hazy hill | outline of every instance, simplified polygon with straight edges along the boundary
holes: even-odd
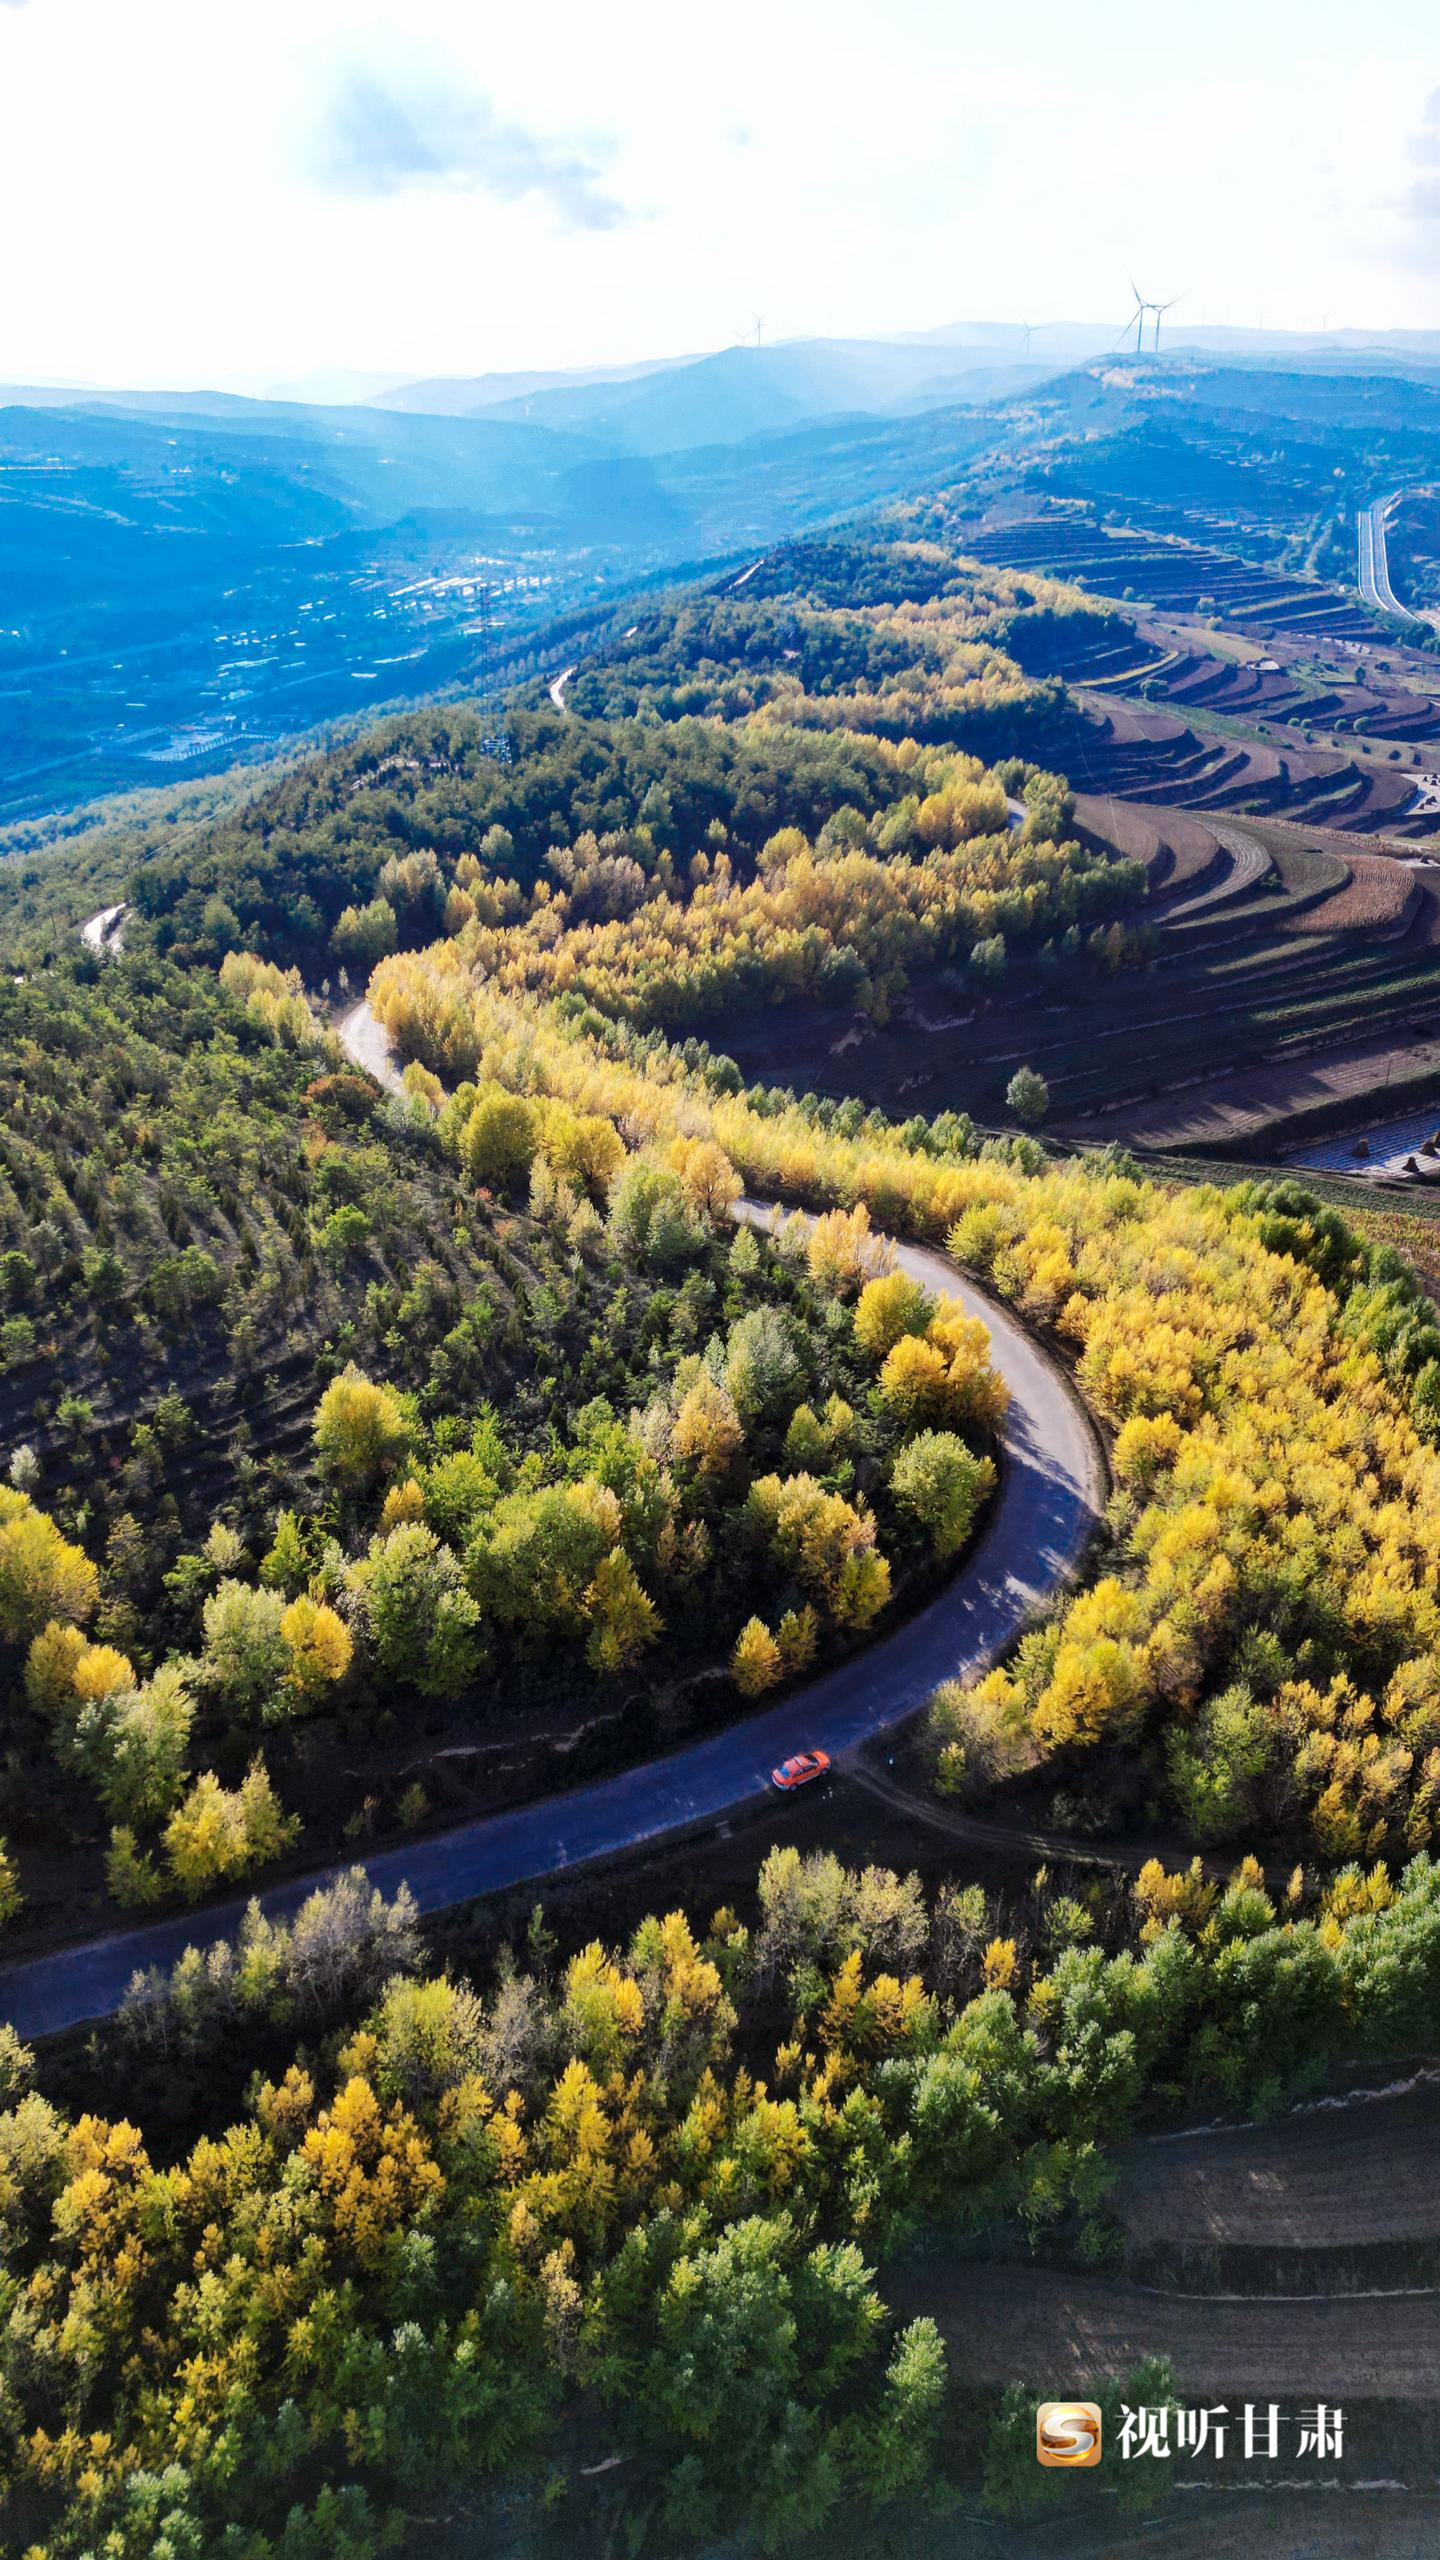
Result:
[[[488,643],[479,612],[488,593],[495,650],[522,663],[558,612],[597,607],[634,579],[775,539],[953,470],[986,432],[976,411],[844,423],[660,455],[620,451],[600,440],[503,417],[455,418],[356,408],[326,410],[232,399],[212,410],[162,415],[110,406],[0,408],[0,529],[7,609],[0,616],[0,817],[45,813],[109,791],[215,769],[344,713],[483,681]]]
[[[1271,548],[1323,546],[1330,573],[1344,575],[1351,511],[1378,487],[1431,478],[1440,384],[1418,359],[1367,372],[1358,347],[1346,363],[1314,370],[1249,347],[1220,361],[1179,349],[1156,360],[1108,352],[1065,370],[1002,363],[998,330],[982,339],[796,343],[538,390],[465,416],[190,394],[172,410],[114,402],[0,407],[0,526],[7,610],[0,618],[0,817],[37,814],[111,791],[215,769],[345,713],[483,683],[490,650],[527,671],[559,616],[603,617],[617,591],[688,566],[746,556],[873,502],[952,483],[983,453],[986,490],[1011,477],[1106,502],[1239,511],[1272,524]]]
[[[657,455],[856,414],[882,416],[1004,398],[1126,350],[1126,323],[960,323],[939,329],[876,339],[801,339],[756,346],[744,344],[698,356],[565,374],[487,374],[419,382],[377,396],[372,406],[435,414],[508,419],[583,434],[618,451]],[[1164,363],[1313,374],[1322,380],[1354,374],[1426,379],[1440,367],[1440,332],[1340,332],[1324,338],[1303,333],[1185,326],[1183,309],[1165,320]]]
[[[495,407],[523,403],[537,394],[574,391],[582,387],[625,383],[695,362],[691,357],[651,359],[629,365],[544,371],[490,372],[477,376],[442,376],[393,387],[369,397],[371,407],[436,415],[472,416]]]
[[[999,362],[994,348],[818,339],[763,346],[737,346],[684,362],[546,384],[507,376],[414,386],[398,397],[403,405],[510,419],[584,434],[619,450],[656,455],[697,446],[734,441],[849,413],[880,415],[1002,394],[1054,367]]]

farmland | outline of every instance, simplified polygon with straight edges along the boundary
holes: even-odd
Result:
[[[1055,1133],[1144,1147],[1282,1153],[1289,1128],[1362,1121],[1371,1099],[1440,1097],[1436,955],[1440,916],[1429,858],[1440,841],[1440,678],[1435,657],[1370,614],[1351,585],[1353,548],[1334,514],[1335,483],[1369,486],[1351,430],[1296,402],[1304,424],[1281,458],[1260,445],[1249,410],[1221,385],[1203,426],[1135,415],[1104,368],[1054,394],[1049,447],[983,462],[921,512],[920,523],[994,580],[1064,581],[1091,609],[1055,619],[1046,665],[1064,684],[1030,723],[1027,750],[1067,777],[1082,838],[1145,865],[1147,958],[1061,985],[1019,964],[1000,998],[981,1000],[937,974],[893,1023],[856,1034],[819,1019],[800,1023],[807,1073],[827,1093],[847,1075],[868,1095],[904,1109],[965,1108],[993,1124],[1016,1063],[1045,1075]],[[776,1072],[781,1054],[765,1024],[741,1026],[733,1045],[750,1072]],[[1090,442],[1070,431],[1097,411],[1111,431]],[[1168,386],[1153,372],[1144,385],[1163,406]]]
[[[1412,770],[1440,734],[1440,698],[1424,686],[1424,664],[1398,650],[1378,665],[1374,623],[1339,590],[1226,561],[1213,547],[1177,536],[1153,540],[1053,510],[997,526],[956,524],[956,537],[978,561],[1073,580],[1114,603],[1116,630],[1061,663],[1075,699],[1044,748],[1081,789],[1182,807],[1274,815],[1359,833],[1428,836],[1434,820]],[[1229,644],[1222,654],[1169,638],[1168,619],[1204,610]]]

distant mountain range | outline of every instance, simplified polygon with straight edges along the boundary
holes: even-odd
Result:
[[[64,807],[109,789],[227,763],[352,709],[482,683],[493,652],[522,665],[557,615],[594,621],[635,585],[747,555],[871,503],[959,480],[982,452],[988,473],[1056,472],[1062,451],[1115,444],[1114,492],[1134,489],[1125,438],[1168,483],[1204,443],[1222,494],[1231,453],[1323,446],[1333,513],[1344,474],[1430,477],[1440,398],[1440,333],[1306,340],[1274,333],[1198,330],[1156,359],[1119,353],[1107,328],[959,326],[897,339],[797,341],[570,375],[533,373],[414,384],[376,400],[328,406],[207,392],[0,388],[0,817]],[[1098,486],[1087,463],[1073,485]]]
[[[491,374],[420,382],[376,395],[371,404],[386,410],[511,420],[585,435],[617,452],[658,455],[849,415],[896,416],[1006,398],[1110,352],[1123,352],[1122,333],[1112,325],[963,323],[901,337],[847,340],[825,338],[733,347],[712,354],[569,376]],[[1170,323],[1164,357],[1222,357],[1226,365],[1421,376],[1440,370],[1440,332],[1338,333],[1326,336],[1217,327],[1178,329]]]
[[[287,394],[261,399],[230,392],[103,389],[90,386],[0,386],[0,405],[60,410],[116,410],[130,416],[227,420],[245,427],[308,435],[317,420],[327,444],[341,435],[340,421],[369,415],[477,421],[551,431],[612,455],[662,456],[846,418],[896,417],[1002,400],[1111,353],[1125,353],[1125,331],[1114,324],[961,322],[926,331],[859,339],[812,338],[565,371],[488,372],[358,390],[378,377],[346,376],[347,394],[323,402]],[[1198,359],[1232,368],[1356,374],[1423,380],[1440,373],[1440,331],[1307,333],[1165,322],[1164,361]]]
[[[586,435],[616,451],[657,454],[764,434],[844,415],[893,415],[1001,396],[1055,369],[1054,362],[1006,360],[991,347],[819,339],[728,349],[701,357],[599,376],[561,378],[489,376],[412,385],[374,405],[529,423]]]
[[[459,417],[362,406],[323,408],[199,393],[127,405],[124,397],[0,400],[0,818],[65,808],[109,790],[216,768],[351,710],[483,683],[493,652],[513,666],[556,615],[601,612],[622,588],[750,548],[958,469],[991,429],[979,408],[794,422],[741,439],[716,411],[713,440],[658,453],[506,413]]]

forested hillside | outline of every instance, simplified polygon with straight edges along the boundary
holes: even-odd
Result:
[[[438,2499],[477,2536],[496,2530],[495,2485],[529,2473],[537,2550],[585,2549],[623,2522],[596,2479],[622,2453],[626,2499],[661,2547],[688,2551],[744,2523],[776,2554],[887,2500],[941,2498],[982,2469],[1003,2512],[1033,2469],[1033,2418],[947,2396],[944,2351],[932,2320],[894,2321],[873,2265],[920,2227],[978,2230],[1009,2213],[1036,2236],[1069,2207],[1102,2248],[1103,2150],[1155,2104],[1263,2104],[1312,2081],[1332,2054],[1406,2051],[1427,2034],[1440,1984],[1440,1870],[1417,1858],[1393,1886],[1349,1868],[1311,1901],[1271,1899],[1252,1860],[1220,1887],[1153,1865],[1130,1893],[1078,1900],[1043,1885],[1001,1917],[977,1885],[946,1888],[927,1906],[917,1880],[786,1850],[765,1859],[750,1920],[727,1907],[697,1928],[676,1911],[557,1966],[542,1934],[485,1992],[423,1971],[411,1917],[344,1885],[284,1931],[253,1928],[233,1969],[200,1966],[139,1996],[113,2063],[194,2089],[212,2081],[237,2035],[267,2057],[244,2112],[161,2165],[132,2125],[99,2112],[69,2123],[29,2083],[30,2056],[0,2039],[7,2311],[1,2432],[15,2542],[64,2560],[242,2552],[256,2560],[367,2560]],[[1165,2406],[1175,2385],[1153,2366],[1106,2395]],[[1127,2505],[1164,2497],[1169,2463],[1131,2474]]]
[[[890,1237],[942,1244],[1069,1369],[1108,1446],[1111,1496],[1079,1589],[1058,1588],[1006,1661],[935,1696],[916,1758],[944,1803],[1119,1844],[1111,1872],[1024,1872],[1000,1894],[781,1846],[742,1895],[558,1946],[540,1911],[479,1982],[440,1967],[405,1896],[387,1907],[359,1874],[135,1984],[119,2020],[38,2060],[0,2029],[0,2465],[12,2542],[43,2560],[318,2560],[390,2549],[433,2500],[528,2480],[537,2548],[629,2533],[663,2554],[743,2526],[784,2551],[848,2508],[918,2497],[944,2467],[1004,2501],[1009,2418],[952,2399],[934,2321],[890,2319],[882,2263],[927,2229],[1058,2228],[1100,2254],[1108,2146],[1188,2105],[1272,2107],[1344,2057],[1423,2044],[1440,1984],[1440,1326],[1407,1265],[1288,1181],[1173,1187],[1110,1151],[1057,1158],[1027,1129],[1046,1109],[1022,1028],[1057,988],[1151,962],[1146,869],[1076,835],[1067,783],[1030,752],[1064,697],[1053,667],[1108,617],[1073,589],[968,567],[927,518],[906,517],[772,557],[743,582],[646,608],[561,691],[392,720],[136,861],[121,951],[60,956],[19,922],[0,999],[0,1395],[10,1456],[0,1502],[5,1952],[306,1868],[650,1756],[861,1647],[964,1567],[1010,1458],[986,1323],[896,1265]],[[974,1015],[1011,1079],[1005,1130],[807,1093],[797,1025],[824,1006],[845,1047],[922,985]],[[795,1033],[794,1077],[746,1085],[726,1031],[770,1014]],[[381,1089],[340,1037],[363,992],[402,1072]],[[742,1191],[780,1214],[737,1225]]]
[[[169,855],[157,845],[131,885],[137,912],[162,949],[208,942],[211,957],[240,941],[270,958],[321,957],[344,905],[386,899],[402,944],[433,928],[465,856],[530,893],[552,844],[642,827],[687,861],[717,828],[737,855],[753,860],[775,829],[792,824],[813,835],[841,805],[871,817],[901,793],[898,741],[1015,754],[1059,698],[1052,678],[1029,672],[1052,658],[1057,625],[1085,634],[1106,618],[1074,588],[967,567],[935,543],[888,539],[785,547],[737,588],[637,605],[639,619],[580,666],[559,712],[539,688],[498,718],[461,705],[397,716],[298,770]],[[380,880],[387,862],[433,852],[441,881]],[[512,845],[482,852],[491,828],[503,828]],[[230,915],[203,917],[212,896]]]
[[[11,1466],[2,1626],[26,1699],[9,1799],[15,1837],[44,1839],[54,1894],[84,1890],[86,1842],[109,1820],[108,1884],[123,1902],[199,1893],[280,1853],[309,1821],[311,1854],[427,1810],[423,1771],[503,1738],[621,1722],[615,1683],[644,1659],[655,1700],[708,1671],[750,1696],[869,1628],[902,1586],[960,1550],[994,1475],[984,1444],[1002,1413],[980,1323],[892,1281],[863,1211],[783,1247],[730,1228],[738,1177],[720,1148],[678,1135],[657,1152],[629,1149],[613,1118],[463,1082],[449,1097],[417,1070],[409,1103],[391,1107],[336,1060],[296,980],[232,955],[215,981],[149,961],[86,965],[9,994],[24,1077],[6,1139],[5,1385],[19,1439]],[[923,1332],[939,1385],[920,1396],[895,1346]]]

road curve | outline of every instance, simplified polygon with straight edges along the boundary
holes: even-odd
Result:
[[[1387,521],[1401,494],[1397,492],[1362,509],[1357,518],[1358,556],[1358,583],[1363,600],[1374,609],[1402,622],[1420,623],[1424,618],[1403,604],[1394,591],[1388,568]]]
[[[117,953],[123,950],[123,927],[129,908],[123,901],[99,911],[83,922],[80,928],[81,939],[89,949],[97,953]]]
[[[394,1055],[389,1036],[363,997],[352,1005],[335,1022],[336,1034],[351,1060],[388,1091],[403,1096],[406,1090],[401,1075],[394,1062]]]
[[[533,1804],[471,1821],[364,1859],[367,1876],[388,1897],[407,1884],[421,1913],[434,1912],[637,1847],[765,1798],[772,1766],[796,1747],[821,1747],[836,1757],[899,1726],[946,1678],[976,1674],[1013,1640],[1043,1601],[1072,1575],[1090,1537],[1105,1492],[1105,1465],[1092,1422],[1065,1372],[1013,1316],[933,1248],[898,1243],[896,1262],[928,1287],[960,1298],[990,1328],[993,1362],[1011,1389],[998,1489],[975,1547],[947,1587],[912,1619],[779,1703],[652,1761]],[[0,1969],[0,2016],[30,2038],[114,2013],[136,1969],[172,1964],[188,1945],[203,1947],[236,1933],[246,1897],[118,1933]],[[284,1917],[355,1862],[347,1861],[282,1882],[258,1897],[267,1915]],[[366,1065],[368,1009],[355,1007],[340,1026],[351,1054]],[[748,1201],[736,1213],[759,1224],[771,1213]]]

